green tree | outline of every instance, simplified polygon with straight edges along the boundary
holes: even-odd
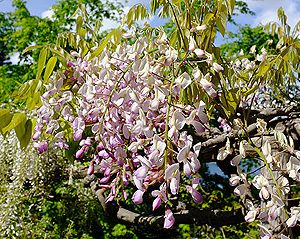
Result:
[[[44,45],[56,42],[57,36],[62,33],[73,28],[76,22],[76,18],[72,17],[76,10],[81,5],[89,12],[87,21],[92,25],[96,22],[100,22],[105,18],[119,20],[122,12],[122,8],[120,3],[107,1],[106,2],[89,0],[82,1],[60,0],[52,7],[54,13],[51,18],[43,18],[36,16],[32,16],[26,6],[26,1],[22,0],[15,0],[12,2],[15,12],[1,13],[0,18],[0,44],[1,48],[0,59],[0,87],[1,91],[0,102],[7,102],[11,97],[12,92],[22,83],[29,80],[34,79],[37,70],[36,64],[39,54],[39,50],[35,51],[29,51],[22,55],[22,53],[26,47],[33,45]],[[20,60],[17,64],[11,65],[10,58],[14,53],[18,55]]]
[[[221,47],[223,54],[228,56],[228,57],[239,54],[241,50],[250,58],[250,52],[251,47],[256,46],[255,49],[256,52],[260,52],[262,48],[263,48],[274,53],[276,52],[276,46],[278,42],[278,36],[267,32],[266,31],[263,26],[252,27],[248,25],[240,26],[237,32],[229,33],[226,39],[227,43],[221,45]]]

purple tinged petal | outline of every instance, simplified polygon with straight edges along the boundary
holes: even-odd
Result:
[[[114,200],[115,195],[111,194],[109,194],[105,201],[106,203]]]
[[[175,173],[179,170],[179,163],[176,163],[171,165],[166,169],[165,174],[165,179],[167,180],[173,178]]]
[[[154,197],[156,197],[162,194],[161,193],[159,190],[155,190],[151,192],[151,195]]]
[[[48,143],[44,141],[39,143],[34,143],[34,145],[38,150],[38,154],[41,154],[48,150]]]
[[[181,111],[177,110],[173,113],[173,115],[171,120],[171,124],[178,130],[181,130],[184,126],[186,121],[184,116]]]
[[[158,197],[155,197],[157,198],[153,201],[152,208],[153,211],[160,207],[161,203],[161,199],[158,195]]]
[[[165,211],[165,215],[164,228],[168,229],[172,227],[175,221],[174,215],[173,214],[171,210],[170,209],[166,209]]]
[[[192,179],[192,186],[195,190],[197,187],[200,183],[200,178],[198,177],[196,177]]]
[[[241,156],[243,155],[238,155],[234,157],[230,162],[231,165],[234,166],[238,166],[243,157]]]
[[[236,175],[232,175],[230,179],[229,180],[229,185],[232,186],[237,186],[241,178],[239,177],[241,176]]]
[[[143,196],[144,192],[140,190],[137,190],[133,195],[132,199],[135,204],[137,204],[137,205],[142,203],[143,201]]]
[[[297,216],[296,215],[292,215],[286,222],[287,226],[290,227],[294,227],[297,223]]]
[[[197,157],[195,153],[191,153],[195,155],[191,158],[191,166],[192,168],[194,173],[198,172],[198,170],[199,170],[201,166],[200,162]]]
[[[143,182],[140,180],[136,178],[138,177],[134,176],[133,177],[134,183],[139,190],[144,190]]]
[[[91,161],[89,166],[87,174],[90,175],[94,174],[94,161]]]
[[[183,147],[179,152],[177,156],[177,158],[178,162],[182,162],[186,160],[187,159],[189,155],[190,149],[189,145],[188,145],[184,147]]]
[[[105,151],[107,150],[101,150],[101,152],[100,150],[98,154],[99,156],[100,157],[105,159],[109,158],[109,154]]]
[[[255,220],[257,212],[256,210],[252,210],[250,211],[249,211],[245,217],[245,221],[248,222],[253,222]]]
[[[202,195],[195,189],[192,187],[188,185],[186,185],[186,187],[188,191],[191,195],[195,203],[199,203],[203,201]]]
[[[117,147],[114,153],[114,157],[117,159],[124,159],[128,156],[127,155],[125,151],[122,147],[118,147],[118,149]]]
[[[109,175],[105,177],[100,180],[100,183],[107,183],[109,181],[110,177],[110,175]]]
[[[201,133],[205,132],[205,128],[202,123],[199,122],[195,120],[194,119],[191,123],[194,127],[197,134],[201,134]]]
[[[277,207],[277,205],[276,207],[275,205],[271,207],[268,212],[268,219],[269,221],[273,221],[277,218],[279,211]]]
[[[110,168],[106,168],[104,172],[104,176],[106,176],[106,177],[110,176],[111,169]]]
[[[123,189],[122,193],[125,200],[127,200],[128,196],[126,191],[124,190]]]
[[[137,179],[141,180],[145,179],[145,178],[147,174],[147,168],[146,166],[142,166],[140,167],[135,171],[134,175],[135,175]]]
[[[197,156],[198,157],[200,152],[202,143],[200,142],[196,144],[193,146],[193,149],[195,153]]]
[[[177,179],[173,177],[171,180],[170,185],[170,189],[172,194],[174,195],[178,194],[179,187],[179,183]]]
[[[190,164],[187,160],[184,164],[184,174],[187,176],[191,176],[192,172],[192,169]]]
[[[83,130],[77,130],[76,132],[75,130],[73,137],[75,141],[77,141],[81,140],[83,132]]]
[[[83,146],[81,149],[77,151],[75,156],[77,157],[75,158],[82,158],[84,154],[85,151]]]
[[[268,199],[270,195],[266,187],[262,187],[259,193],[260,198],[263,199]]]
[[[234,189],[234,194],[237,196],[243,196],[248,193],[248,189],[245,184],[242,184],[238,186]]]
[[[36,131],[32,137],[33,140],[36,140],[40,137],[41,133],[40,131]]]

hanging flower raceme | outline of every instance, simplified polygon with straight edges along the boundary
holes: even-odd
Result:
[[[47,91],[42,98],[43,105],[38,111],[38,118],[33,139],[40,154],[46,152],[48,145],[67,150],[70,142],[77,141],[78,148],[74,156],[79,160],[91,160],[87,175],[95,174],[96,164],[100,166],[99,186],[110,191],[105,201],[108,202],[121,197],[127,198],[126,188],[130,181],[135,185],[136,189],[131,198],[135,204],[142,204],[144,196],[152,185],[158,186],[151,193],[154,198],[153,205],[153,211],[163,205],[169,205],[170,196],[178,194],[182,177],[195,177],[201,166],[198,159],[201,144],[193,145],[193,137],[185,130],[185,126],[193,127],[197,135],[203,133],[208,123],[208,118],[205,112],[205,105],[203,101],[190,105],[182,105],[179,101],[180,92],[187,89],[195,80],[201,83],[210,96],[215,97],[216,93],[215,86],[209,81],[209,74],[200,79],[186,72],[179,71],[178,76],[173,76],[174,81],[169,77],[173,66],[178,67],[178,51],[169,45],[163,33],[155,43],[158,50],[150,53],[148,38],[138,38],[133,45],[127,41],[117,46],[113,52],[105,48],[99,56],[91,60],[90,53],[84,56],[77,52],[71,52],[73,59],[50,77],[50,83],[46,87]],[[199,181],[192,179],[192,186],[186,185],[187,190],[195,202],[202,202],[202,197],[197,188]],[[171,207],[166,207],[164,228],[170,228],[175,223]]]

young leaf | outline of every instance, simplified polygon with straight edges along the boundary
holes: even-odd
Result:
[[[57,61],[57,57],[53,56],[54,57],[51,57],[47,63],[44,75],[44,80],[47,81],[52,73]]]
[[[2,109],[4,110],[0,110],[0,131],[3,135],[4,134],[2,130],[5,127],[10,123],[13,115],[12,115],[8,109]]]
[[[24,121],[26,120],[26,115],[23,113],[18,112],[14,114],[13,114],[12,118],[9,124],[3,128],[2,129],[3,134],[4,134],[10,131],[20,124]]]
[[[29,143],[31,139],[32,133],[32,122],[29,118],[27,121],[23,121],[18,125],[16,126],[14,130],[15,130],[17,137],[20,143],[21,148],[26,148]]]
[[[40,78],[45,64],[47,56],[47,50],[48,49],[44,48],[40,51],[38,62],[38,68],[36,76],[37,80],[38,79]]]
[[[23,54],[28,53],[26,52],[31,51],[38,48],[39,48],[43,47],[39,45],[32,45],[34,46],[29,46],[24,49],[22,53]]]

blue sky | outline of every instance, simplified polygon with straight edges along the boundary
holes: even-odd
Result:
[[[277,21],[277,9],[282,6],[285,10],[288,17],[288,23],[294,26],[300,19],[300,0],[243,0],[247,3],[251,10],[257,14],[255,16],[241,15],[235,19],[237,22],[243,25],[246,24],[250,24],[251,26],[255,26],[261,23],[265,24],[270,21]],[[51,6],[55,4],[56,0],[27,0],[27,6],[32,15],[43,17],[51,16]],[[127,12],[131,6],[138,3],[142,3],[149,6],[149,0],[128,0],[126,3],[125,0],[120,0],[124,5],[124,11]],[[13,0],[0,0],[0,11],[12,11],[13,9],[11,5]],[[103,23],[105,29],[113,28],[116,27],[116,23],[106,18]],[[157,17],[152,17],[150,20],[150,24],[153,26],[161,25],[165,22]],[[11,58],[12,62],[18,61],[18,53]],[[218,37],[215,45],[220,45],[222,42],[222,38]],[[234,27],[229,25],[228,28],[230,31],[234,31]]]
[[[276,20],[276,12],[279,6],[283,6],[289,18],[289,22],[293,25],[300,19],[300,0],[244,0],[255,13],[256,11],[256,16],[244,16],[238,17],[238,21],[243,24],[247,23],[253,25],[253,26],[258,24]],[[57,1],[53,0],[27,0],[27,4],[28,8],[33,15],[42,16],[46,16],[49,12],[50,7]],[[12,0],[0,0],[0,11],[10,11],[14,9],[11,6]],[[125,11],[129,9],[129,7],[137,3],[143,3],[149,6],[149,0],[129,0],[126,4],[124,0],[120,0],[125,4]],[[156,25],[160,23],[157,18],[152,19],[152,24]],[[107,22],[113,25],[113,23]]]

